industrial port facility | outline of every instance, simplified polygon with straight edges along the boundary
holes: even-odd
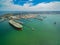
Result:
[[[0,22],[2,22],[6,20],[8,20],[8,23],[14,27],[19,30],[22,30],[24,24],[22,23],[20,22],[22,21],[19,22],[15,20],[25,19],[28,20],[26,19],[32,18],[37,19],[42,21],[43,19],[44,18],[46,17],[40,18],[39,17],[38,19],[36,14],[19,14],[15,15],[11,14],[6,14],[2,16],[0,16]],[[29,26],[27,27],[31,28],[33,30],[35,29]],[[39,14],[39,16],[40,16],[40,15]]]

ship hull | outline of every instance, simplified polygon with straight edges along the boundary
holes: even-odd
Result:
[[[9,23],[13,28],[14,26],[14,29],[18,30],[22,30],[22,28],[18,28],[13,25],[10,23]]]

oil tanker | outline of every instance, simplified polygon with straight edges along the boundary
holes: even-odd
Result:
[[[21,24],[13,20],[9,20],[9,24],[10,24],[15,28],[19,30],[21,30],[23,27]]]

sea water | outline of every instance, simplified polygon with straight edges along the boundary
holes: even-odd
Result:
[[[44,18],[43,21],[36,19],[32,18],[28,19],[20,19],[19,21],[23,22],[24,24],[23,23],[23,27],[22,31],[19,31],[11,26],[8,21],[9,20],[3,21],[5,22],[0,23],[0,45],[60,45],[60,14],[40,14],[38,15],[46,16],[45,20]],[[39,18],[40,18],[40,16],[36,16]],[[56,22],[56,24],[53,23]],[[34,30],[32,30],[33,27]]]

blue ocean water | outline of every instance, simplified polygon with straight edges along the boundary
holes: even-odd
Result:
[[[18,21],[22,21],[24,23],[22,31],[18,31],[14,28],[8,23],[8,20],[4,21],[5,22],[0,23],[0,43],[1,41],[0,45],[60,45],[60,14],[40,14],[38,15],[45,16],[46,16],[45,20],[44,18],[43,21],[36,19],[31,18],[26,20],[27,19],[21,19]],[[37,16],[37,18],[40,18],[40,16]],[[53,23],[56,22],[56,24]],[[34,28],[34,30],[31,29]]]

